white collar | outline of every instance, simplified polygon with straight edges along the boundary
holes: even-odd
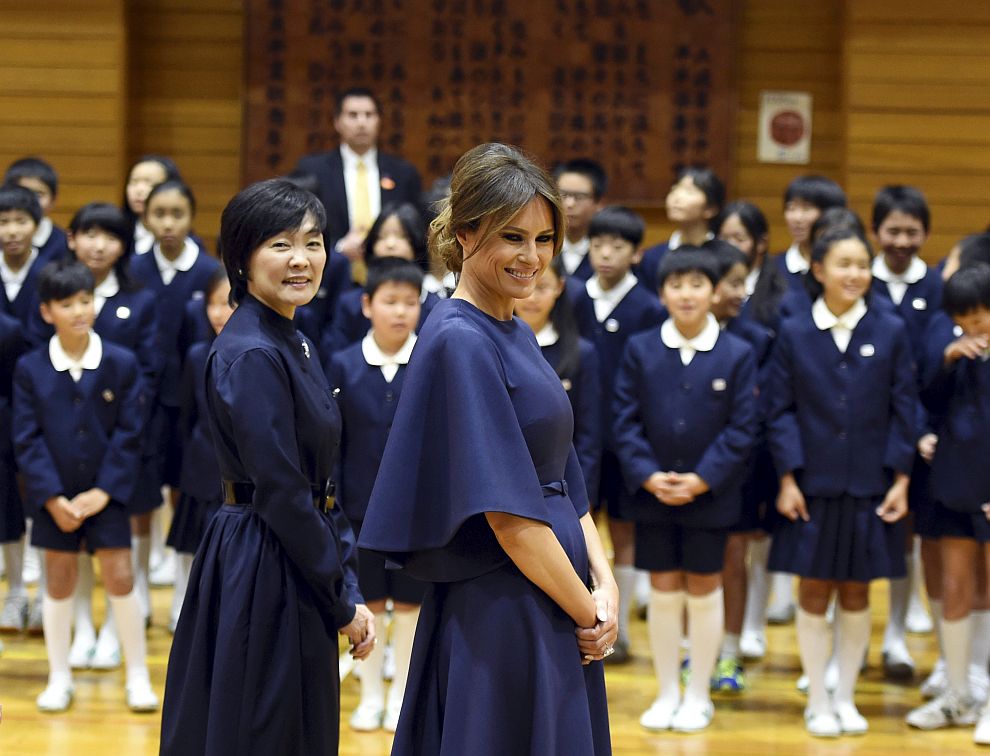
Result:
[[[541,348],[551,346],[557,343],[559,339],[559,335],[552,323],[548,321],[546,325],[538,332],[535,335],[537,343]]]
[[[586,236],[575,242],[570,241],[565,237],[562,246],[562,252],[583,257],[586,255],[590,248],[590,238]]]
[[[800,251],[799,245],[795,243],[790,246],[786,252],[784,261],[788,271],[792,274],[806,273],[810,268],[810,264],[803,256]]]
[[[32,247],[42,248],[48,241],[52,234],[54,229],[54,223],[47,217],[43,217],[38,224],[35,232],[32,238]]]
[[[102,341],[99,335],[91,329],[89,333],[89,342],[80,360],[75,360],[65,352],[57,335],[53,335],[49,341],[49,356],[54,369],[59,372],[70,371],[77,371],[77,374],[81,374],[81,370],[96,370],[100,365],[102,358]]]
[[[2,254],[0,254],[0,277],[4,284],[11,283],[15,283],[22,284],[38,257],[39,251],[36,247],[32,246],[31,252],[23,266],[16,272],[9,268]]]
[[[819,297],[813,304],[811,311],[815,326],[824,331],[837,327],[845,328],[850,331],[854,330],[862,318],[867,312],[867,307],[864,299],[860,298],[852,307],[840,316],[837,316],[831,312],[825,303],[823,297]]]
[[[668,242],[668,251],[672,251],[677,249],[684,244],[683,237],[679,230],[675,230],[672,234]],[[705,240],[708,241],[715,238],[713,233],[709,231],[706,235]]]
[[[135,254],[140,255],[145,254],[150,251],[155,242],[153,233],[144,226],[140,219],[136,221],[134,232],[134,248]]]
[[[375,340],[370,330],[362,341],[362,353],[368,365],[380,367],[392,365],[407,365],[418,336],[412,332],[399,350],[394,355],[386,355],[381,349]]]
[[[163,272],[167,270],[180,271],[184,272],[190,270],[197,260],[199,253],[199,249],[195,242],[189,237],[186,237],[182,250],[177,258],[173,261],[168,260],[162,253],[158,241],[153,244],[152,251],[159,271]]]
[[[103,281],[94,288],[94,297],[101,297],[105,299],[109,299],[118,294],[120,290],[119,281],[114,270],[111,270]]]
[[[924,278],[928,269],[923,260],[916,256],[913,257],[908,267],[903,274],[897,274],[890,270],[882,253],[873,259],[872,270],[873,276],[885,282],[896,282],[910,284],[916,283]]]
[[[711,351],[714,347],[720,334],[721,330],[717,320],[712,314],[708,313],[705,326],[698,335],[690,339],[686,338],[677,328],[672,317],[668,318],[661,324],[660,331],[661,339],[665,346],[672,349],[682,349],[687,348],[697,351]]]
[[[372,147],[362,155],[359,155],[345,143],[341,143],[340,148],[340,152],[345,169],[355,167],[359,162],[363,162],[367,168],[373,165],[377,167],[377,147]]]
[[[590,277],[585,284],[586,290],[589,296],[594,300],[601,300],[615,305],[637,285],[638,281],[634,273],[628,270],[623,279],[609,290],[603,290],[599,282],[599,278],[597,274]]]
[[[753,267],[747,274],[745,281],[745,290],[747,297],[752,296],[758,283],[761,271],[759,267]]]

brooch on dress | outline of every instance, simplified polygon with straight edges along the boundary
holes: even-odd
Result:
[[[310,351],[308,343],[304,339],[301,344],[304,356],[308,359],[310,359]]]

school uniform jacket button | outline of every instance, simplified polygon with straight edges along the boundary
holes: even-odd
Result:
[[[844,431],[840,431],[838,434],[838,438],[844,441],[847,437],[847,433]]]
[[[385,393],[385,398],[387,402],[392,402],[394,399],[394,392],[390,390]]]

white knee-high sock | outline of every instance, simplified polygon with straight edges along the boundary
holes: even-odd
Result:
[[[628,643],[628,627],[630,612],[635,595],[636,583],[636,569],[631,565],[615,565],[613,571],[619,592],[618,620],[619,624],[619,641]]]
[[[869,642],[871,627],[871,615],[869,607],[856,611],[848,611],[839,607],[837,611],[838,681],[834,697],[837,704],[853,704],[855,687]]]
[[[648,570],[636,569],[635,601],[638,607],[648,607],[649,598],[652,588],[650,580],[650,574]]]
[[[383,674],[382,676],[386,642],[384,631],[379,640],[375,645],[369,655],[361,663],[360,688],[360,698],[359,705],[367,705],[372,706],[377,710],[383,709],[385,700]],[[384,629],[385,612],[375,614],[375,627]]]
[[[388,695],[388,708],[400,709],[403,698],[406,682],[408,677],[409,667],[415,633],[419,616],[418,608],[412,611],[395,611],[393,615],[392,630],[392,636],[395,664],[395,671]]]
[[[95,643],[96,635],[92,617],[92,595],[94,584],[94,574],[92,564],[92,557],[87,553],[80,553],[78,559],[78,576],[74,598],[74,634],[76,639],[81,639],[91,645]]]
[[[897,643],[904,643],[906,634],[906,620],[911,588],[909,577],[889,579],[889,610],[883,643],[884,647]]]
[[[149,564],[151,540],[149,535],[132,536],[132,562],[134,577],[134,590],[137,596],[143,617],[150,617]]]
[[[725,632],[723,640],[720,655],[720,659],[734,659],[738,660],[740,656],[740,634]]]
[[[970,615],[972,626],[969,664],[985,675],[988,671],[988,665],[990,665],[990,610],[972,611]]]
[[[69,661],[73,601],[71,596],[64,599],[54,599],[46,593],[43,596],[42,613],[45,643],[49,665],[49,685],[71,685],[72,677]]]
[[[770,583],[768,578],[767,563],[771,541],[769,537],[757,540],[750,540],[748,550],[747,595],[743,626],[743,633],[762,633],[766,625],[766,613],[770,589]]]
[[[648,633],[658,687],[658,699],[675,704],[680,700],[679,676],[681,624],[685,600],[684,591],[665,592],[653,589],[651,593],[648,609]]]
[[[708,701],[710,697],[710,682],[718,657],[724,626],[724,614],[723,589],[720,587],[710,593],[700,596],[688,595],[686,599],[688,615],[691,675],[685,697],[697,701]]]
[[[177,553],[176,558],[176,569],[172,603],[170,613],[170,619],[174,625],[178,620],[187,590],[189,576],[193,559],[193,555],[184,553]]]
[[[26,595],[26,588],[23,577],[25,538],[23,537],[17,541],[2,544],[9,593],[13,595]]]
[[[793,590],[793,576],[787,573],[769,572],[773,596],[773,602],[775,606],[781,606],[794,603]]]
[[[798,607],[796,614],[796,627],[800,658],[805,673],[808,677],[809,683],[807,709],[813,713],[824,713],[830,709],[829,697],[825,684],[825,669],[831,651],[829,644],[831,634],[824,614],[820,615],[810,613]]]
[[[148,675],[146,664],[146,647],[144,617],[136,591],[132,589],[130,593],[120,596],[108,595],[115,619],[126,664],[128,685],[133,681],[139,678],[147,679]]]
[[[949,689],[957,695],[964,697],[969,695],[968,668],[972,635],[972,620],[970,615],[958,620],[951,620],[943,619],[942,626],[942,635],[944,643],[944,656]]]

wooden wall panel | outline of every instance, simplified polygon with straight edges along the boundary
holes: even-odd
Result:
[[[41,8],[38,0],[4,0],[0,26],[0,171],[17,158],[35,154],[51,162],[60,176],[59,196],[52,214],[57,223],[65,224],[80,205],[93,199],[116,201],[120,195],[120,175],[125,157],[126,35],[124,0],[46,0]]]
[[[130,96],[128,104],[128,164],[142,153],[162,153],[174,158],[197,198],[196,231],[206,239],[208,248],[214,250],[221,210],[240,185],[241,159],[242,34],[243,9],[237,0],[143,0],[129,4]]]

